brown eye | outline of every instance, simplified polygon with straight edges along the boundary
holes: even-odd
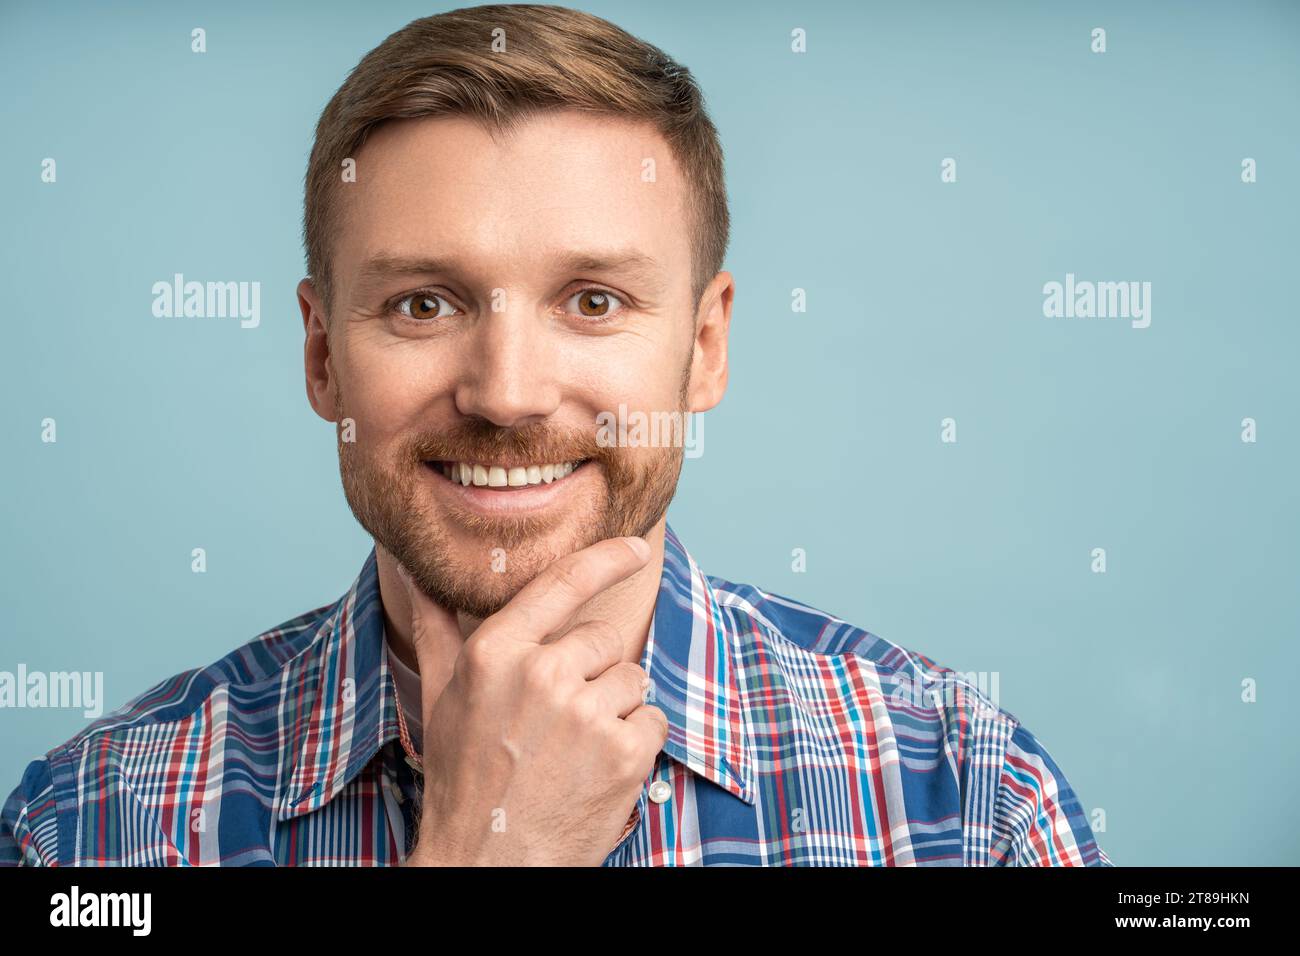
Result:
[[[621,303],[617,296],[599,289],[587,289],[576,294],[571,301],[575,302],[578,312],[583,316],[595,318],[603,318],[614,314]]]
[[[604,315],[608,308],[608,299],[603,293],[589,289],[578,296],[579,306],[584,315],[596,316]]]
[[[428,320],[444,317],[446,313],[442,313],[441,306],[449,304],[442,297],[431,293],[417,293],[406,297],[397,304],[400,312],[417,320]]]

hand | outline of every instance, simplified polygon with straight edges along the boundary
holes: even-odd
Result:
[[[418,842],[406,865],[600,865],[617,842],[667,735],[667,719],[658,708],[643,703],[648,677],[639,665],[621,660],[624,642],[612,625],[596,621],[581,623],[548,644],[586,601],[644,567],[651,550],[642,538],[606,539],[553,562],[464,642],[447,685],[437,697],[429,682],[422,682],[424,791]],[[424,675],[435,672],[431,649],[438,629],[457,628],[455,615],[431,601],[404,576],[412,609],[414,650]]]

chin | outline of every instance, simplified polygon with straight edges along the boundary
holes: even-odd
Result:
[[[447,607],[481,619],[497,612],[546,567],[557,559],[594,543],[598,521],[585,519],[547,528],[530,528],[491,519],[472,528],[445,526],[429,537],[440,544],[420,549],[419,559],[404,563],[414,571],[417,580],[432,598]]]

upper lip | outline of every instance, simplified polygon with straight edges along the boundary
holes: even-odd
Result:
[[[590,459],[578,457],[542,460],[538,459],[528,460],[505,458],[490,459],[486,458],[452,458],[430,459],[425,462],[429,464],[437,464],[452,463],[472,465],[481,465],[485,467],[501,467],[507,469],[519,467],[525,468],[550,464],[554,465],[571,463],[575,465],[584,463]]]

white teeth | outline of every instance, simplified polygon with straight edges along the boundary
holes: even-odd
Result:
[[[453,462],[442,463],[441,470],[445,477],[464,486],[491,487],[521,487],[529,485],[548,484],[566,477],[576,469],[577,463],[571,462],[511,467]]]

